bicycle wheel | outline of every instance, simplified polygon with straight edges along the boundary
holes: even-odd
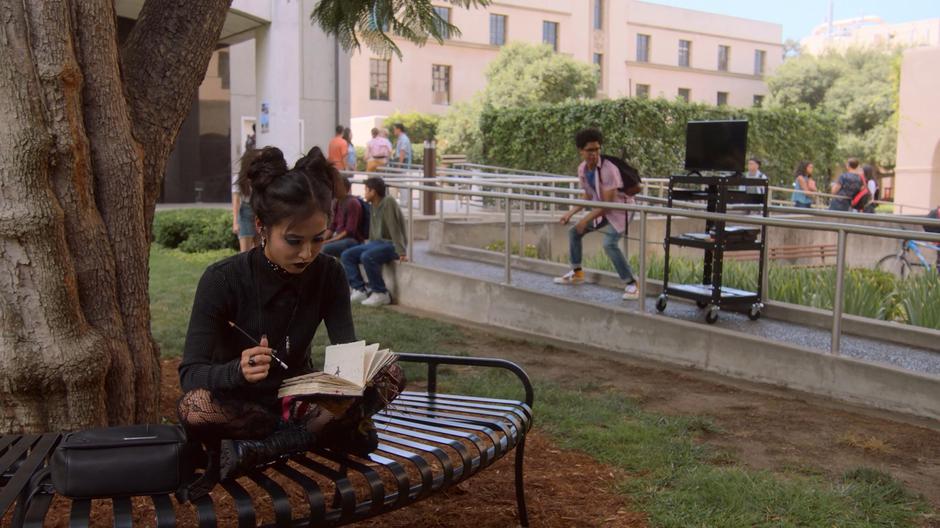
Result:
[[[876,265],[876,269],[894,274],[895,275],[902,278],[906,277],[910,273],[911,266],[903,255],[891,254],[893,255],[888,255],[879,260]]]

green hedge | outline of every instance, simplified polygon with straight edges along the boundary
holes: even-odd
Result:
[[[222,209],[179,209],[157,212],[154,217],[153,228],[154,242],[168,248],[178,248],[183,251],[191,253],[222,249],[238,249],[238,241],[236,236],[232,231],[232,214],[230,210]]]
[[[615,100],[570,102],[519,108],[485,110],[480,120],[486,164],[572,175],[580,161],[573,140],[574,134],[583,127],[596,126],[605,133],[605,152],[625,157],[647,177],[662,177],[682,172],[685,144],[685,126],[687,121],[705,119],[747,119],[749,123],[749,156],[756,156],[764,161],[763,170],[774,184],[788,186],[792,183],[794,170],[801,159],[809,159],[818,167],[831,166],[836,160],[838,127],[835,117],[817,111],[719,107],[657,99],[626,98]]]
[[[424,141],[436,138],[438,125],[442,116],[434,114],[417,112],[403,113],[397,111],[384,119],[383,125],[389,132],[389,138],[394,144],[395,140],[394,134],[392,129],[395,123],[401,123],[406,127],[406,131],[410,139],[414,145],[423,144]]]

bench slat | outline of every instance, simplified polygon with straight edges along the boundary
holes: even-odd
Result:
[[[90,517],[91,501],[86,499],[76,499],[72,501],[70,514],[69,525],[70,528],[87,528],[90,521]]]
[[[176,515],[171,501],[168,495],[156,495],[151,497],[153,502],[157,519],[157,528],[170,528],[176,526]]]
[[[380,443],[378,447],[378,451],[406,459],[414,465],[421,477],[421,483],[414,486],[417,490],[417,494],[421,495],[435,488],[435,478],[431,467],[427,460],[418,454],[399,448],[389,444]],[[442,481],[442,478],[437,479]]]
[[[30,479],[43,463],[60,438],[59,434],[46,434],[39,437],[39,441],[33,444],[34,435],[28,435],[20,438],[19,442],[7,452],[14,460],[8,464],[3,463],[0,467],[14,464],[31,445],[32,447],[28,456],[22,462],[6,483],[0,493],[0,517],[17,498],[20,493],[28,484]]]
[[[407,503],[410,497],[410,479],[403,466],[394,460],[373,453],[368,456],[371,462],[381,465],[389,470],[396,479],[397,491],[389,495],[387,499],[393,501],[395,507],[401,506]]]
[[[459,478],[459,474],[468,474],[479,462],[479,457],[472,457],[466,447],[458,441],[404,428],[391,426],[383,429],[383,431],[395,433],[399,435],[415,438],[426,441],[446,445],[456,451],[460,457],[463,465],[462,469],[460,468],[455,468],[455,478]],[[450,461],[450,457],[445,453],[446,460]],[[476,464],[474,464],[474,458],[476,458]],[[461,470],[457,474],[457,469]]]
[[[256,517],[252,499],[246,490],[234,480],[229,479],[220,483],[222,486],[234,500],[239,528],[252,528],[256,526]]]
[[[374,420],[378,423],[383,424],[387,423],[409,427],[425,431],[432,432],[459,437],[473,443],[482,458],[482,465],[488,465],[487,461],[492,455],[493,447],[487,448],[485,444],[480,437],[472,433],[451,429],[422,424],[418,422],[410,420],[402,420],[377,416]]]
[[[196,506],[199,528],[213,528],[217,526],[217,520],[213,502],[211,496],[208,494],[192,502]]]
[[[285,526],[290,524],[292,517],[290,501],[286,492],[279,484],[262,473],[258,471],[248,473],[248,477],[265,490],[271,498],[273,503],[277,526]]]
[[[314,480],[284,463],[280,463],[273,466],[274,470],[297,484],[305,490],[310,513],[309,520],[315,525],[323,521],[326,511],[325,498],[318,483]]]
[[[130,499],[127,497],[112,498],[112,509],[114,520],[114,524],[115,528],[132,528],[132,505]]]
[[[315,451],[317,455],[337,463],[347,470],[351,469],[359,473],[366,481],[369,486],[370,492],[369,509],[377,511],[384,507],[385,499],[385,487],[381,477],[377,471],[373,468],[361,463],[354,459],[325,450],[317,449]]]
[[[383,415],[404,417],[410,420],[421,420],[421,423],[433,423],[440,424],[444,423],[452,427],[458,427],[473,430],[477,429],[473,426],[482,427],[494,434],[497,429],[503,434],[499,436],[498,447],[504,450],[510,445],[510,441],[514,442],[512,436],[516,430],[514,425],[510,420],[509,423],[484,419],[473,419],[468,416],[448,413],[430,413],[421,409],[409,409],[405,411],[384,412]],[[440,418],[449,419],[445,421]]]
[[[293,460],[316,472],[329,478],[333,481],[340,500],[340,506],[343,516],[348,516],[352,515],[356,507],[356,495],[355,490],[346,476],[306,456],[299,456]]]

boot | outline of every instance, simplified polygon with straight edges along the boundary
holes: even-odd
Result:
[[[208,494],[219,482],[219,458],[218,453],[213,450],[206,451],[205,471],[198,477],[185,484],[178,489],[176,494],[177,500],[181,503],[185,503],[189,501],[194,501]]]
[[[316,443],[316,437],[311,433],[301,429],[293,428],[275,432],[263,440],[225,440],[221,441],[220,458],[220,480],[224,480],[237,477],[260,466],[272,463],[283,457],[306,451]]]
[[[320,446],[341,453],[352,454],[364,458],[377,449],[379,441],[374,423],[370,418],[364,418],[356,424],[345,424],[337,423],[322,433]]]

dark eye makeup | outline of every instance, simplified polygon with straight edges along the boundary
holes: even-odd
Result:
[[[303,238],[296,236],[290,235],[286,235],[284,238],[287,244],[293,246],[297,246],[303,242]],[[326,239],[325,234],[327,230],[325,229],[310,239],[315,244],[323,243]]]

